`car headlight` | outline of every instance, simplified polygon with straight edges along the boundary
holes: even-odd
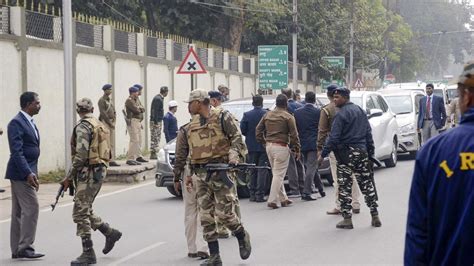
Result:
[[[166,161],[166,154],[164,150],[165,149],[160,149],[160,150],[157,155],[157,159],[159,163],[160,162],[165,163]]]
[[[415,127],[414,124],[411,123],[401,127],[400,129],[400,133],[402,134],[406,134],[413,133],[415,131]]]

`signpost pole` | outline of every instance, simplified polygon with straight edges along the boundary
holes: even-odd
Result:
[[[194,89],[194,74],[191,74],[191,91],[195,90]]]

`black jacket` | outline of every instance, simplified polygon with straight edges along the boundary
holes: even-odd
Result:
[[[306,104],[302,107],[297,109],[294,113],[295,118],[299,136],[301,145],[301,151],[317,151],[317,144],[318,132],[320,113],[320,109],[316,107],[312,104]]]
[[[150,121],[155,122],[155,123],[162,122],[164,116],[163,101],[164,99],[162,95],[160,94],[159,94],[155,96],[152,101],[150,115]]]

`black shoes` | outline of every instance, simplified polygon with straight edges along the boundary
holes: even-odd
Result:
[[[137,162],[146,163],[149,161],[147,160],[146,160],[142,157],[138,157],[136,160]]]
[[[326,195],[327,194],[323,191],[320,191],[319,193],[321,197],[325,197]]]
[[[259,203],[264,202],[266,202],[266,200],[262,197],[256,197],[255,202]]]
[[[126,163],[128,165],[132,165],[132,166],[136,165],[140,165],[142,164],[138,162],[133,160],[127,160]]]
[[[109,166],[112,167],[117,167],[121,165],[115,162],[116,161],[111,161],[110,163],[109,161]]]
[[[337,227],[335,228],[344,229],[353,229],[353,225],[352,220],[351,218],[345,218],[335,226]]]
[[[39,253],[35,253],[35,251],[33,250],[27,249],[22,251],[21,251],[16,254],[12,254],[12,259],[24,258],[31,259],[35,259],[40,258],[46,255]]]
[[[244,229],[244,234],[245,234],[243,239],[238,239],[239,247],[239,251],[241,259],[245,260],[248,259],[251,253],[251,246],[249,233],[245,230]]]
[[[302,200],[307,201],[313,201],[318,200],[310,195],[303,195],[301,198]]]

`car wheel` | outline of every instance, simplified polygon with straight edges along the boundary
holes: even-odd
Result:
[[[173,195],[177,197],[182,197],[182,193],[181,193],[178,195],[175,190],[174,187],[175,186],[167,186],[167,190]]]
[[[417,151],[411,151],[410,150],[409,155],[411,159],[415,159],[416,157]]]
[[[384,161],[386,167],[389,168],[395,167],[397,163],[397,144],[396,140],[394,140],[392,148],[392,151],[389,159],[385,160]]]
[[[250,196],[250,192],[248,186],[237,186],[237,193],[239,198],[249,198]]]

